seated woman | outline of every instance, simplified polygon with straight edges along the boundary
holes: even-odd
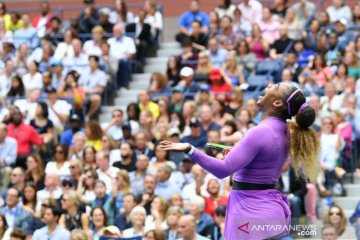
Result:
[[[234,53],[230,53],[226,56],[225,60],[225,64],[223,68],[223,70],[226,76],[231,80],[232,86],[237,86],[242,85],[246,83],[246,81],[243,74],[243,68],[237,63],[236,56]]]
[[[168,82],[168,80],[165,75],[159,72],[154,72],[151,77],[150,80],[150,82],[148,92],[153,100],[157,98],[157,99],[161,97],[162,96],[169,96],[171,92],[170,88],[167,86]]]
[[[125,229],[123,232],[124,237],[126,238],[130,238],[140,236],[142,237],[144,235],[145,231],[145,227],[146,211],[144,208],[145,207],[137,206],[133,208],[130,213],[130,219],[133,226],[132,228]]]
[[[90,145],[94,147],[96,151],[100,151],[102,148],[102,140],[103,132],[100,125],[99,126],[99,122],[93,120],[85,124],[85,131],[87,138],[86,145]]]
[[[224,75],[223,71],[220,70],[222,69],[214,68],[210,71],[209,78],[209,83],[211,91],[214,95],[215,95],[216,99],[223,100],[223,101],[228,99],[230,94],[232,90],[231,85],[231,80]]]
[[[326,224],[332,225],[336,230],[339,237],[345,232],[346,227],[347,223],[347,219],[343,209],[339,206],[337,205],[335,205],[330,208],[329,208],[328,212],[324,218],[323,223]]]
[[[331,67],[327,66],[326,65],[325,59],[323,55],[315,55],[310,68],[313,76],[316,81],[317,85],[320,87],[324,87],[325,84],[329,81],[330,81],[334,73]]]
[[[198,63],[195,72],[198,75],[208,75],[210,72],[212,68],[212,64],[210,59],[208,53],[204,51],[203,51],[198,54]]]

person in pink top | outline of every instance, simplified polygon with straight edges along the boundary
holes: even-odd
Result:
[[[280,32],[279,34],[280,28],[280,23],[277,21],[273,20],[272,15],[269,8],[264,8],[263,11],[263,16],[262,20],[259,24],[259,26],[262,32],[262,37],[268,41],[271,44],[276,40],[280,38]]]

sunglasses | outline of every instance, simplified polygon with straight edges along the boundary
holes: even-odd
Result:
[[[330,212],[331,217],[332,215],[336,215],[340,216],[342,214],[339,212]]]

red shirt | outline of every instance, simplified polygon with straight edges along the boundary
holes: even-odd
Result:
[[[228,200],[228,198],[224,196],[223,195],[220,199],[216,200],[215,200],[210,197],[204,197],[205,201],[205,207],[204,212],[210,215],[214,218],[215,215],[215,211],[217,207],[221,205],[225,205],[226,207]]]
[[[226,83],[224,83],[220,85],[211,85],[210,84],[211,92],[216,95],[217,94],[231,93],[232,91],[230,84]]]
[[[13,123],[12,123],[8,125],[7,136],[11,137],[16,139],[18,146],[18,150],[17,155],[30,154],[31,152],[31,145],[36,144],[34,145],[38,145],[42,144],[42,140],[39,135],[33,127],[22,122],[17,128]]]

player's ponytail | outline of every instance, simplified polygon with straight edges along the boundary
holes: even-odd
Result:
[[[303,94],[300,90],[295,90],[287,100],[287,111],[290,117],[295,115],[295,122],[291,121],[288,123],[289,131],[289,153],[294,163],[294,167],[296,170],[297,175],[304,176],[314,182],[316,179],[320,170],[320,166],[318,158],[319,150],[320,146],[318,134],[311,128],[310,128],[316,117],[315,110],[309,106],[305,101],[305,98]]]

